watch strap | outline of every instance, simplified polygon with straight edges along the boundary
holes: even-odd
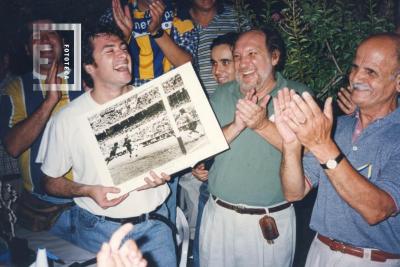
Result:
[[[150,37],[153,37],[151,38],[156,39],[162,37],[164,33],[164,31],[161,26],[157,31],[158,32],[152,33],[150,33]]]
[[[345,156],[341,151],[340,154],[335,158],[332,160],[336,161],[337,165],[342,161]],[[322,164],[320,164],[323,169],[329,169],[326,163]]]

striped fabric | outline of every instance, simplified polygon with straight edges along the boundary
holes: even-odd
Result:
[[[208,95],[210,97],[215,90],[217,84],[212,75],[211,71],[211,67],[210,61],[211,55],[210,46],[214,38],[232,31],[236,31],[236,32],[250,29],[250,22],[245,18],[241,16],[236,12],[232,6],[225,6],[223,13],[216,15],[207,27],[203,27],[199,25],[196,26],[199,32],[199,42],[197,55],[196,60],[199,69],[199,73],[202,84]]]
[[[132,37],[129,46],[130,54],[132,58],[132,64],[133,86],[139,86],[165,73],[173,68],[172,64],[164,55],[161,49],[157,44],[154,39],[150,38],[148,30],[148,25],[151,20],[150,11],[143,12],[138,10],[137,4],[137,0],[129,0],[128,3],[132,14],[133,26]],[[177,17],[172,5],[171,1],[164,1],[166,8],[162,20],[162,27],[168,35],[169,34],[177,45],[189,53],[194,57],[197,50],[198,38],[198,33],[191,20],[182,20]],[[104,15],[100,19],[100,23],[110,23],[113,19],[112,10],[108,9]]]
[[[17,160],[11,157],[6,151],[3,145],[0,140],[0,179],[2,179],[2,177],[16,175],[20,172],[17,164]],[[4,95],[0,95],[0,114],[8,114],[5,116],[9,116],[11,111],[11,101],[9,97]],[[6,130],[6,127],[0,127],[0,137],[3,136]]]

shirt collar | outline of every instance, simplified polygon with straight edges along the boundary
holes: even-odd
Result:
[[[400,110],[398,106],[396,109],[385,116],[375,120],[373,123],[377,121],[386,121],[396,123],[400,123]],[[349,116],[354,116],[354,118],[358,121],[360,121],[360,111],[358,107],[357,107],[354,113],[351,115]]]
[[[276,81],[275,85],[271,91],[267,94],[271,95],[271,97],[273,97],[277,95],[278,91],[285,87],[286,87],[287,83],[280,72],[275,72],[275,81]]]

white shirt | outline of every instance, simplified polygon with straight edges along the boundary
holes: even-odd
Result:
[[[95,108],[101,106],[93,100],[89,91],[79,97],[73,101],[49,120],[43,135],[36,162],[42,163],[41,170],[48,176],[56,178],[63,176],[71,167],[73,172],[74,182],[90,185],[97,185],[101,184],[101,174],[92,160],[95,158],[93,152],[86,145],[89,133],[83,131],[78,120],[83,119],[82,115]],[[92,199],[88,197],[79,197],[73,199],[78,206],[87,210],[94,214],[116,218],[124,218],[136,216],[153,211],[164,202],[169,193],[169,186],[165,184],[154,188],[138,191],[132,191],[124,201],[116,206],[107,209],[103,209]],[[112,186],[111,184],[107,185],[103,184],[105,186]]]

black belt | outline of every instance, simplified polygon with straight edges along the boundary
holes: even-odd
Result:
[[[167,218],[162,215],[159,214],[154,212],[154,213],[143,214],[139,216],[134,217],[122,218],[113,218],[105,216],[102,216],[96,215],[97,217],[102,218],[107,221],[109,221],[122,224],[128,223],[137,224],[144,222],[147,220],[157,220],[162,222],[166,224],[172,231],[174,235],[178,232],[177,231],[175,224],[174,224]]]
[[[256,208],[247,208],[243,206],[235,205],[230,204],[223,201],[212,195],[212,198],[217,201],[215,202],[219,205],[225,208],[236,211],[238,213],[242,214],[259,215],[267,214],[266,209]],[[268,212],[271,213],[277,212],[285,209],[291,206],[291,203],[288,202],[281,205],[276,206],[274,207],[268,208]]]
[[[138,224],[143,222],[147,220],[145,219],[150,219],[150,214],[142,214],[142,215],[134,217],[122,218],[113,218],[105,216],[97,216],[97,217],[105,219],[105,220],[117,223],[123,224],[127,223]]]

